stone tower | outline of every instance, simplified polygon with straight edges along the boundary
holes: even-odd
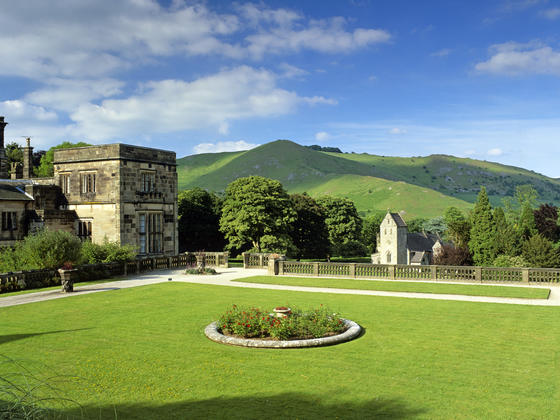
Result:
[[[6,179],[9,177],[8,174],[9,169],[8,160],[6,156],[4,141],[4,131],[5,127],[8,123],[5,122],[5,117],[0,115],[0,179]]]
[[[30,143],[32,140],[28,137],[26,140],[26,145],[23,149],[23,178],[31,178],[33,174],[33,148]]]
[[[406,224],[402,218],[398,213],[392,213],[388,212],[380,226],[380,233],[377,247],[379,254],[381,264],[407,264],[407,239],[408,229]]]

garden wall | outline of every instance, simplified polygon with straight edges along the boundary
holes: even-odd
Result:
[[[204,258],[205,266],[223,267],[228,268],[229,252],[186,252],[175,256],[167,257],[152,257],[140,258],[125,262],[120,262],[82,265],[75,267],[78,271],[78,282],[98,280],[112,277],[144,272],[158,269],[179,268],[191,266],[195,266],[197,262],[197,256]],[[0,293],[51,286],[60,284],[60,276],[57,270],[47,270],[20,271],[0,274]]]
[[[307,262],[272,260],[268,267],[270,275],[299,275],[329,277],[362,278],[397,280],[461,281],[470,281],[484,283],[523,283],[527,284],[560,283],[560,269],[532,268],[505,268],[461,266],[447,266],[389,265],[350,263]]]

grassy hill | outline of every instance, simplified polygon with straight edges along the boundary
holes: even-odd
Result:
[[[405,158],[358,154],[329,153],[312,150],[287,140],[278,140],[248,151],[193,155],[178,160],[179,189],[185,189],[197,186],[214,191],[223,191],[229,182],[237,178],[252,175],[258,175],[280,180],[290,193],[307,191],[313,197],[325,194],[351,198],[362,215],[375,211],[404,211],[408,217],[434,217],[442,214],[447,207],[454,206],[467,210],[471,208],[481,185],[485,186],[494,205],[500,204],[503,198],[514,194],[516,185],[531,184],[539,193],[541,201],[560,204],[560,181],[524,169],[488,162],[443,155]]]

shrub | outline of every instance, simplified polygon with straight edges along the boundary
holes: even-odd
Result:
[[[265,338],[281,340],[317,338],[342,333],[346,328],[344,323],[338,314],[323,306],[306,311],[296,308],[292,308],[290,316],[283,318],[277,318],[273,312],[254,308],[245,308],[234,305],[231,309],[221,316],[218,322],[218,327],[224,334],[237,336],[245,338]]]
[[[212,268],[207,267],[203,268],[196,268],[192,267],[194,268],[188,268],[185,272],[185,274],[202,275],[213,275],[217,274],[216,270]]]
[[[83,243],[82,246],[81,259],[83,263],[91,264],[117,262],[123,262],[136,258],[136,252],[133,246],[127,245],[120,246],[117,242],[112,242],[105,239],[103,244],[96,244],[88,241]]]
[[[498,267],[514,267],[518,268],[523,267],[528,267],[529,265],[525,259],[521,256],[498,255],[493,263],[493,266]]]
[[[76,263],[80,259],[81,242],[76,236],[68,232],[62,231],[52,231],[48,229],[43,229],[33,234],[29,235],[21,242],[17,244],[10,258],[11,258],[16,270],[31,269],[43,269],[47,268],[54,269],[61,267],[66,262]]]

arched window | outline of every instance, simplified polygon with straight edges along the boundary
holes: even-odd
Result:
[[[391,263],[391,253],[389,250],[386,255],[387,262],[388,264]]]

